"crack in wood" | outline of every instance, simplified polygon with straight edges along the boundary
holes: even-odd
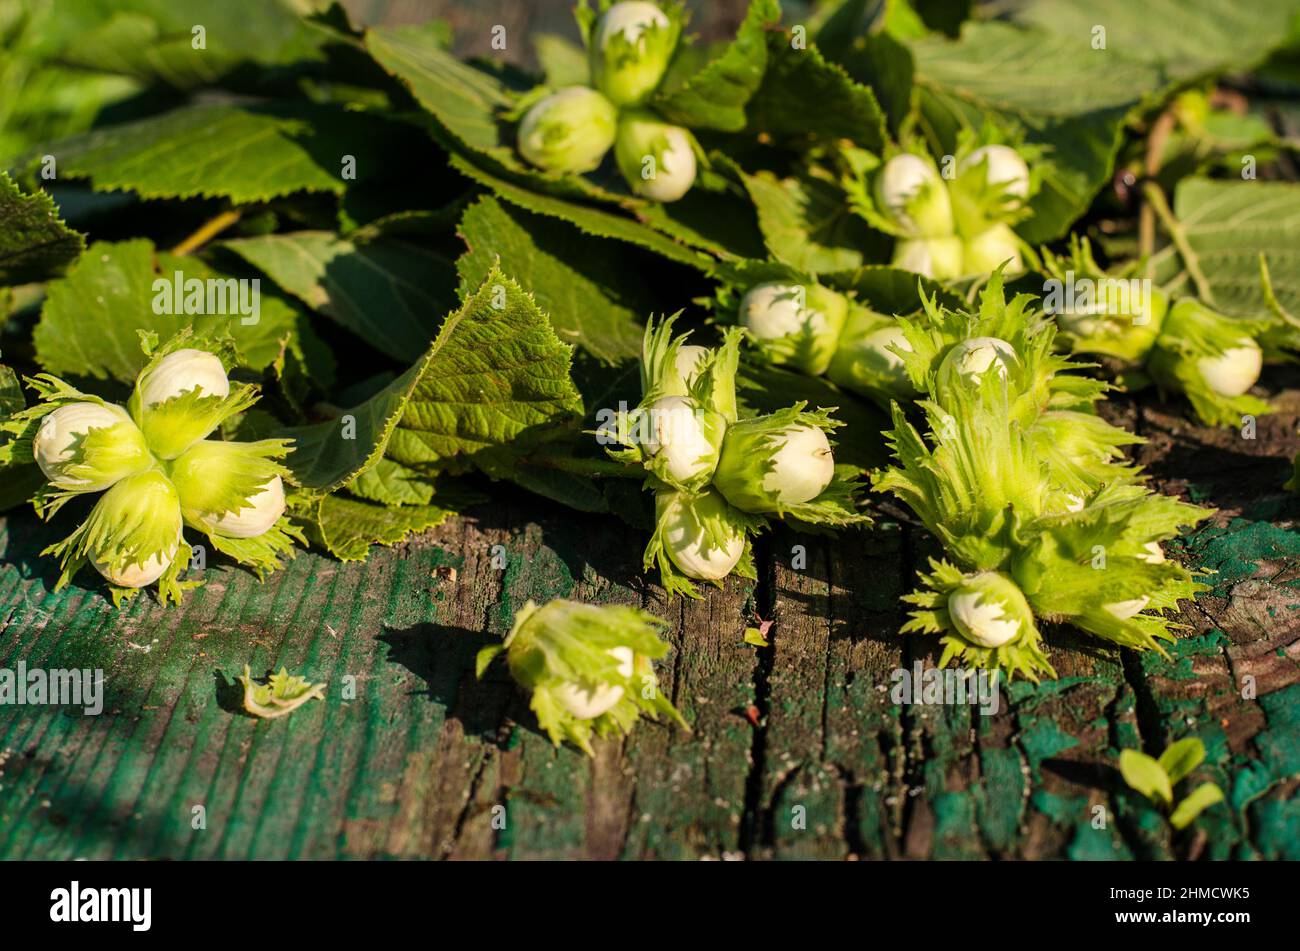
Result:
[[[775,657],[774,646],[756,651],[753,672],[754,695],[752,703],[757,710],[757,722],[753,724],[749,768],[744,787],[744,801],[738,846],[747,857],[751,857],[759,845],[771,845],[766,826],[770,821],[770,808],[764,811],[763,792],[769,723],[771,679]],[[763,619],[775,618],[775,555],[769,538],[761,538],[754,542],[755,557],[758,579],[754,594],[756,610]],[[772,640],[780,636],[777,624],[772,626]]]

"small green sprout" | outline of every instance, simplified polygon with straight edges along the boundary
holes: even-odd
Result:
[[[1205,759],[1205,748],[1201,738],[1189,737],[1171,744],[1161,755],[1158,760],[1136,749],[1124,749],[1119,755],[1119,769],[1128,786],[1165,810],[1173,827],[1180,830],[1186,827],[1205,809],[1225,798],[1219,786],[1212,782],[1202,783],[1175,805],[1173,787],[1192,772]]]

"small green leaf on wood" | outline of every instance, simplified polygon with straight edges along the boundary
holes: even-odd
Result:
[[[773,622],[769,621],[762,621],[758,627],[747,627],[744,633],[743,638],[744,642],[753,646],[760,647],[767,647],[771,646],[767,636],[767,632]]]
[[[1126,749],[1121,752],[1119,759],[1119,768],[1126,783],[1134,790],[1150,800],[1168,808],[1172,803],[1173,796],[1172,789],[1168,776],[1157,760],[1138,750]]]
[[[1224,794],[1219,786],[1211,782],[1207,782],[1198,787],[1182,800],[1170,815],[1170,823],[1176,829],[1183,829],[1188,825],[1205,809],[1223,800]]]
[[[1197,737],[1187,737],[1170,745],[1160,756],[1158,762],[1168,777],[1170,784],[1176,784],[1192,772],[1205,759],[1205,749],[1203,741]]]
[[[477,653],[475,663],[475,673],[476,679],[481,679],[483,675],[494,659],[505,650],[505,644],[492,644],[484,647]]]
[[[270,675],[265,684],[259,684],[252,678],[249,666],[245,665],[240,679],[244,688],[243,702],[245,711],[259,718],[276,718],[287,715],[312,699],[324,700],[325,683],[315,684],[298,675],[290,675],[283,666],[278,673]]]

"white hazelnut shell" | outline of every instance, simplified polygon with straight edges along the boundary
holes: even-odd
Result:
[[[67,478],[59,470],[59,466],[72,458],[74,443],[92,429],[106,428],[125,422],[134,425],[128,413],[122,407],[91,402],[77,402],[61,406],[43,417],[33,441],[33,454],[42,472],[50,483],[61,489],[91,491],[107,488],[108,484],[96,484],[86,479]]]
[[[141,390],[141,399],[144,407],[150,407],[199,387],[202,396],[213,396],[224,398],[229,395],[230,385],[222,363],[218,357],[205,351],[194,349],[182,349],[166,355],[148,375]]]
[[[669,512],[664,527],[664,546],[674,564],[691,579],[710,581],[720,580],[730,574],[742,557],[745,543],[744,532],[737,531],[725,540],[721,546],[710,546],[706,552],[702,534],[693,534],[698,525],[685,512],[677,502]]]
[[[613,36],[623,32],[625,41],[634,45],[646,30],[655,25],[666,28],[670,23],[669,18],[656,4],[642,0],[624,0],[611,6],[599,19],[593,41],[596,48],[603,50]]]
[[[1209,388],[1221,396],[1232,398],[1245,394],[1258,380],[1262,367],[1262,351],[1253,341],[1243,340],[1239,346],[1228,349],[1218,356],[1200,358],[1197,362],[1197,367]]]
[[[575,684],[565,683],[554,689],[552,694],[556,701],[574,717],[586,720],[593,719],[607,712],[621,700],[624,694],[624,687],[617,685],[600,685],[589,691]],[[629,647],[614,647],[607,652],[619,660],[618,670],[621,676],[628,678],[632,677],[634,654]]]
[[[100,561],[92,560],[93,567],[107,580],[118,587],[137,588],[146,586],[154,582],[168,569],[175,557],[176,547],[168,554],[157,553],[153,555],[142,564],[131,564],[119,569],[111,569]]]
[[[209,521],[209,528],[218,534],[234,538],[249,538],[258,536],[269,530],[284,513],[286,502],[281,476],[275,476],[263,485],[263,489],[249,498],[250,506]]]
[[[704,430],[698,406],[693,400],[679,395],[659,398],[650,408],[651,420],[650,433],[645,448],[653,455],[663,454],[668,461],[667,472],[675,481],[686,482],[698,475],[703,468],[716,464],[718,450],[710,442]]]
[[[830,483],[834,474],[833,452],[826,434],[819,426],[798,426],[786,431],[784,442],[772,455],[773,468],[763,476],[763,489],[776,493],[778,500],[785,504],[798,504],[810,501],[820,495]]]
[[[697,160],[689,135],[684,128],[666,125],[660,130],[667,141],[667,147],[658,157],[658,162],[652,178],[637,178],[632,185],[633,191],[638,195],[657,201],[667,203],[677,201],[687,193],[694,183],[697,173]]]
[[[977,165],[983,160],[987,159],[986,170],[986,180],[990,185],[1007,184],[1007,193],[1023,200],[1028,197],[1029,183],[1029,169],[1024,160],[1016,150],[1006,145],[995,144],[979,147],[961,162],[961,170]]]
[[[961,633],[972,642],[988,648],[998,647],[1015,639],[1020,632],[1020,623],[1017,619],[1006,617],[1002,603],[989,598],[983,591],[957,591],[948,598],[948,611]]]

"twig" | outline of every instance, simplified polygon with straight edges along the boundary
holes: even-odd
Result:
[[[172,249],[172,254],[178,256],[188,255],[201,247],[214,237],[234,224],[240,219],[242,212],[236,208],[221,213],[204,224]]]
[[[1208,281],[1200,268],[1197,255],[1190,245],[1181,224],[1177,220],[1169,206],[1163,192],[1155,181],[1148,179],[1143,185],[1143,193],[1149,206],[1153,208],[1181,256],[1186,271],[1197,288],[1197,295],[1205,305],[1212,307],[1216,306],[1213,294]]]
[[[1154,123],[1148,140],[1144,166],[1144,175],[1147,180],[1152,180],[1158,174],[1168,138],[1174,129],[1175,119],[1172,110],[1166,110]],[[1146,261],[1147,277],[1151,279],[1153,267],[1151,258],[1155,250],[1155,212],[1149,199],[1143,202],[1139,215],[1139,255]]]

